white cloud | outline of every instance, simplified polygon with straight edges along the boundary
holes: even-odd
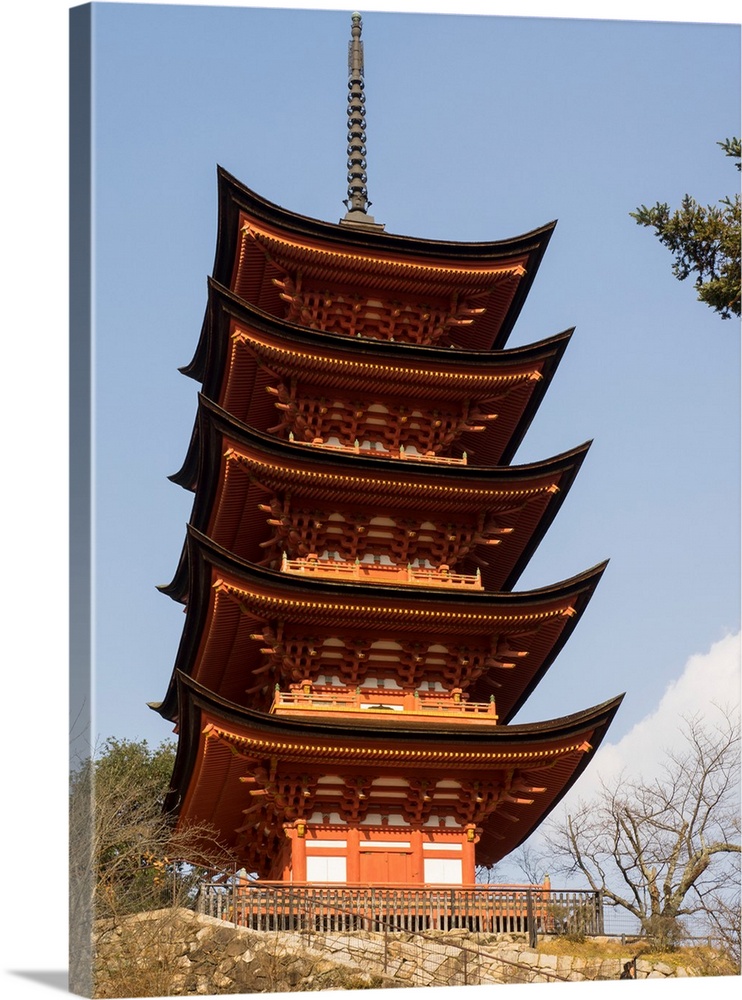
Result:
[[[616,743],[604,742],[597,752],[595,758],[565,801],[572,802],[579,798],[589,799],[601,780],[608,781],[623,770],[632,777],[649,777],[663,759],[665,750],[678,748],[683,741],[682,732],[682,719],[697,713],[712,721],[719,707],[739,706],[740,702],[740,633],[728,635],[713,645],[706,653],[691,655],[680,676],[667,687],[656,709],[638,723]]]
[[[668,685],[655,710],[646,716],[616,743],[604,742],[597,751],[593,760],[572,789],[559,804],[552,816],[557,819],[563,812],[574,808],[580,800],[589,802],[600,788],[601,779],[608,784],[623,771],[632,778],[650,778],[662,763],[666,750],[679,749],[683,744],[682,719],[698,713],[712,721],[721,708],[739,706],[741,690],[741,634],[729,634],[712,645],[707,652],[690,656],[678,678]],[[522,871],[506,859],[498,871],[498,881],[522,881]],[[532,836],[531,844],[537,852],[543,845],[543,827]]]

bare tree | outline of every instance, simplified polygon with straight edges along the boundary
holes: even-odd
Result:
[[[549,863],[543,850],[538,849],[533,841],[527,841],[509,856],[509,860],[514,863],[524,876],[529,884],[541,885],[549,872]]]
[[[719,892],[710,897],[706,909],[708,920],[709,939],[728,955],[738,969],[740,967],[741,953],[741,935],[742,927],[740,903],[740,885],[739,880],[732,880],[723,893]]]
[[[220,845],[212,829],[204,827],[173,828],[172,820],[163,810],[164,797],[168,789],[174,761],[174,746],[167,742],[152,750],[145,741],[108,740],[94,757],[82,761],[70,777],[70,988],[91,995],[92,985],[94,928],[103,922],[112,931],[126,914],[186,905],[203,868],[231,868],[234,861]]]
[[[660,776],[648,782],[622,776],[603,787],[595,800],[580,803],[576,810],[551,823],[545,834],[553,862],[560,873],[580,875],[611,904],[621,907],[638,919],[643,931],[661,947],[673,946],[682,932],[683,918],[704,918],[707,926],[722,918],[718,900],[726,900],[739,934],[739,909],[734,910],[730,888],[739,885],[740,823],[739,785],[740,743],[738,713],[725,710],[715,724],[697,715],[684,720],[682,750],[666,753]]]

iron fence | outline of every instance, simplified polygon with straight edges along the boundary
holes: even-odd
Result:
[[[477,934],[526,933],[533,941],[538,934],[598,936],[604,934],[603,904],[601,894],[590,890],[558,890],[540,887],[477,886],[464,888],[427,887],[304,885],[232,881],[224,883],[202,883],[195,905],[199,912],[254,930],[319,931],[376,931],[387,930],[415,933],[461,929]]]

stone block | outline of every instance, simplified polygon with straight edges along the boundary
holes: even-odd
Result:
[[[517,956],[516,961],[519,965],[523,965],[531,967],[535,967],[538,966],[540,956],[537,952],[529,950],[523,950]]]
[[[675,972],[674,968],[666,963],[662,962],[658,962],[654,964],[654,971],[658,972],[665,976],[673,976]]]
[[[517,963],[521,961],[521,957],[522,951],[511,950],[507,949],[498,954],[496,958],[501,958],[503,961],[508,962]]]

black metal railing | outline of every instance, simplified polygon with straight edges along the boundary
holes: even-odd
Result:
[[[400,931],[416,933],[462,929],[481,934],[522,933],[532,938],[538,934],[598,936],[604,933],[602,895],[591,890],[558,890],[541,887],[476,886],[463,888],[429,887],[302,885],[231,880],[227,883],[202,883],[196,905],[199,912],[254,930],[329,931]]]

